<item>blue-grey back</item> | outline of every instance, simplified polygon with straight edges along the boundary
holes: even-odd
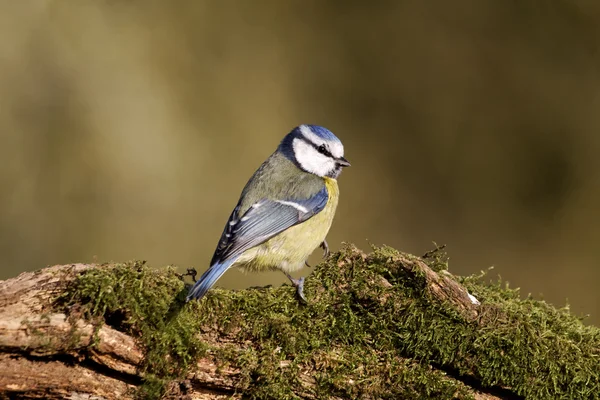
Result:
[[[240,199],[240,214],[243,215],[251,205],[265,198],[276,200],[301,200],[310,198],[316,194],[325,187],[323,178],[317,176],[303,171],[296,166],[293,162],[279,152],[275,152],[260,166],[250,179],[243,190]]]

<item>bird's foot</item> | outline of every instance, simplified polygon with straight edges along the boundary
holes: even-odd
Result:
[[[292,276],[287,273],[285,273],[288,278],[296,289],[296,293],[300,300],[305,303],[309,303],[308,302],[303,292],[305,278],[301,277],[298,279],[293,278]]]
[[[322,240],[324,241],[320,244],[320,247],[324,250],[323,257],[324,259],[328,258],[330,254],[330,250],[328,244],[326,240]]]
[[[182,274],[177,274],[178,278],[182,280],[183,281],[184,280],[186,276],[190,276],[194,282],[195,284],[196,280],[197,272],[195,269],[196,268],[187,268],[186,272]]]
[[[196,275],[197,277],[197,272],[195,268],[187,268],[186,273],[185,272],[184,276],[190,276],[194,282],[194,284],[197,280]]]

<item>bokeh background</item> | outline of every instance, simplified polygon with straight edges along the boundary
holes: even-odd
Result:
[[[246,180],[291,128],[304,122],[325,125],[344,141],[347,158],[354,164],[340,176],[341,202],[328,242],[335,251],[344,240],[368,250],[369,244],[387,244],[419,255],[432,248],[432,241],[447,244],[453,273],[471,274],[495,265],[492,276],[499,275],[523,291],[561,306],[568,301],[576,315],[591,314],[587,321],[600,324],[600,153],[600,2],[577,0],[376,1],[260,0],[100,1],[0,0],[0,280],[54,263],[144,259],[156,266],[171,264],[205,270],[225,222]],[[231,289],[286,281],[281,273],[249,275],[231,270],[219,283]]]

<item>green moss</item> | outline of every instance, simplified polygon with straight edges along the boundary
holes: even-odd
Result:
[[[168,380],[182,376],[187,370],[190,364],[204,353],[205,347],[197,336],[200,326],[189,313],[177,312],[183,304],[183,294],[184,284],[172,268],[157,270],[150,268],[143,261],[101,267],[87,271],[76,279],[57,304],[64,309],[77,305],[77,310],[92,320],[100,319],[105,323],[138,339],[146,354],[141,368],[145,378],[145,384],[139,394],[141,398],[155,398],[160,397]]]
[[[243,347],[221,346],[210,349],[221,369],[232,366],[239,370],[238,390],[250,398],[296,398],[295,393],[306,393],[316,397],[470,399],[475,392],[461,381],[466,376],[486,387],[504,387],[521,396],[539,399],[600,398],[600,330],[585,325],[566,310],[558,310],[541,301],[520,298],[519,293],[499,283],[484,283],[479,275],[459,279],[481,302],[478,319],[468,320],[428,294],[424,275],[399,265],[416,258],[387,247],[376,248],[367,256],[349,245],[317,267],[306,282],[305,291],[310,303],[304,306],[296,300],[293,288],[250,289],[238,292],[214,289],[202,301],[183,304],[184,288],[173,269],[153,270],[142,263],[132,263],[91,270],[79,277],[63,299],[67,306],[81,305],[90,318],[99,318],[121,330],[137,336],[147,352],[142,370],[147,374],[142,397],[158,397],[170,379],[183,376],[193,362],[207,352],[208,346],[200,341],[198,333],[247,344]],[[423,259],[437,272],[447,269],[447,258],[439,248]]]

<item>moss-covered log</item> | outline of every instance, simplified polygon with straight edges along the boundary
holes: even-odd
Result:
[[[185,283],[172,268],[154,270],[142,263],[55,266],[0,282],[0,396],[28,398],[167,398],[325,398],[514,399],[600,399],[600,330],[583,324],[566,311],[532,299],[522,299],[517,292],[497,283],[486,283],[478,276],[462,278],[450,275],[444,255],[438,250],[419,258],[387,248],[376,248],[368,255],[349,245],[315,268],[304,289],[310,303],[299,304],[291,287],[252,289],[241,291],[213,290],[203,301],[184,303]]]

